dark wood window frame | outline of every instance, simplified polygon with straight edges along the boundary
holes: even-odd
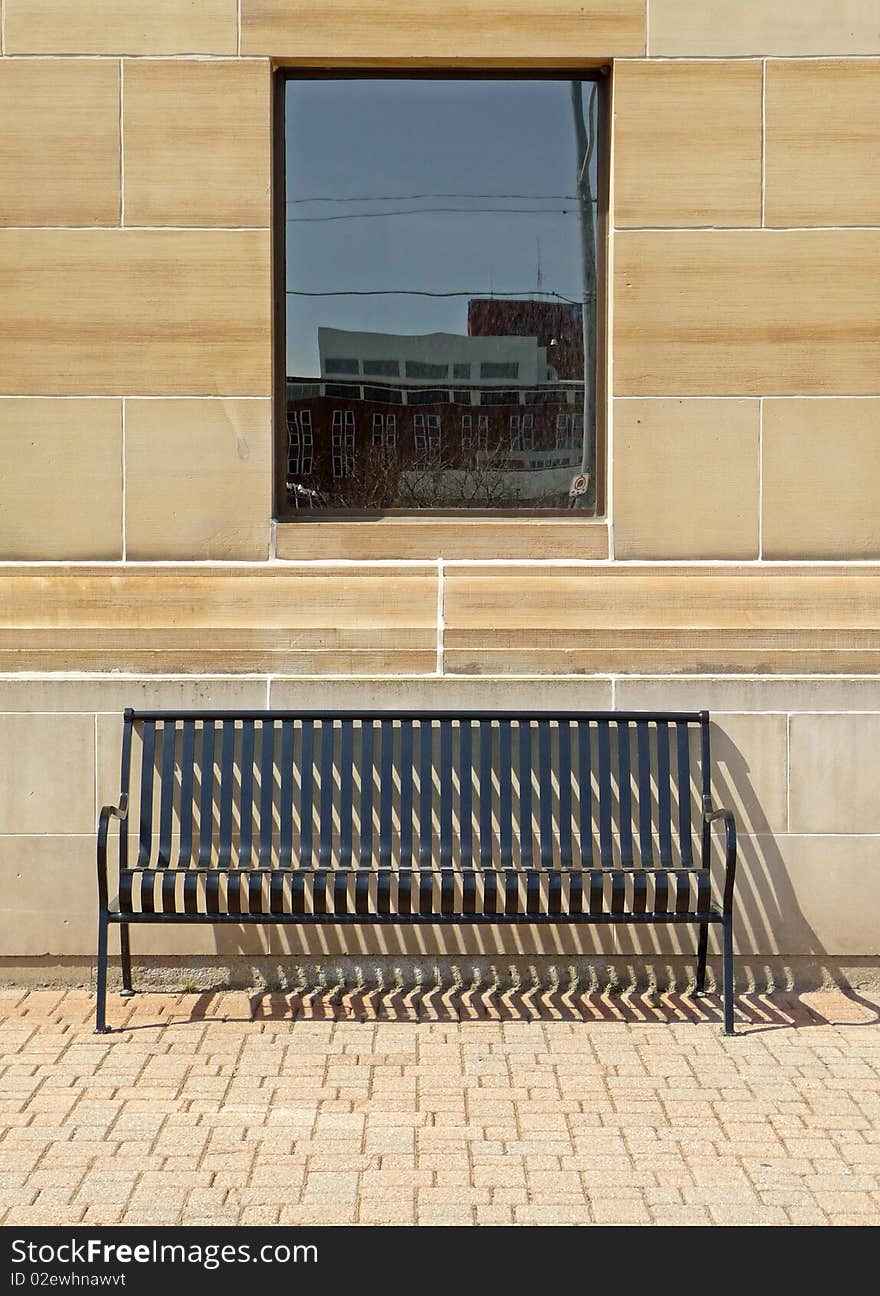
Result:
[[[484,519],[520,518],[604,521],[607,511],[607,335],[608,269],[607,246],[609,225],[611,68],[607,65],[597,67],[470,69],[383,67],[279,67],[274,70],[273,93],[272,257],[273,261],[273,517],[277,522],[311,524],[334,521],[378,520],[384,517]],[[598,160],[596,338],[595,390],[596,396],[595,439],[595,510],[586,513],[549,509],[488,510],[440,508],[428,510],[396,509],[380,511],[354,510],[291,510],[286,500],[287,419],[286,362],[287,344],[285,87],[289,80],[308,79],[333,80],[353,77],[361,79],[482,80],[593,80],[598,86],[598,137],[601,143]]]

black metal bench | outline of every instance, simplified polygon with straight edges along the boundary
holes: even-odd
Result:
[[[732,908],[737,837],[732,812],[712,807],[709,715],[700,713],[180,712],[127,710],[124,715],[120,804],[101,809],[97,845],[99,905],[96,1031],[104,1033],[109,923],[120,925],[123,995],[132,994],[129,926],[141,923],[638,923],[696,924],[699,929],[696,991],[704,991],[709,924],[723,927],[724,1032],[733,1032]],[[714,822],[724,823],[727,861],[713,895],[710,861]],[[110,900],[107,859],[109,828],[118,818],[118,895]]]

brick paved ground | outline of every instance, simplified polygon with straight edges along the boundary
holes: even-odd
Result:
[[[358,1223],[876,1223],[880,1217],[880,1031],[877,1003],[840,994],[740,999],[738,1038],[720,1035],[717,1002],[675,999],[499,997],[489,1004],[470,996],[401,995],[389,1000],[233,994],[111,998],[111,1021],[124,1028],[104,1038],[91,1034],[93,999],[83,992],[0,992],[0,1221],[7,1225],[78,1223],[199,1224]]]

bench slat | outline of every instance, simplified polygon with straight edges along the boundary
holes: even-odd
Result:
[[[658,721],[656,727],[658,814],[659,844],[661,865],[667,868],[672,866],[671,813],[670,768],[669,730],[667,721]]]
[[[220,785],[219,792],[220,802],[218,862],[221,867],[228,867],[232,856],[233,810],[235,791],[234,765],[236,738],[236,726],[234,721],[222,721],[221,728]],[[282,792],[282,805],[285,798]]]
[[[353,849],[353,826],[354,744],[353,721],[344,718],[340,723],[339,747],[339,863],[344,867],[351,865]]]
[[[279,861],[282,866],[291,864],[293,859],[294,777],[294,751],[295,729],[293,721],[285,719],[281,723],[280,766],[279,843]]]
[[[361,725],[360,779],[361,783],[359,818],[359,861],[361,866],[368,867],[373,857],[373,791],[374,769],[374,725],[371,719]]]
[[[619,829],[620,833],[620,855],[621,863],[626,866],[633,866],[632,809],[630,731],[628,721],[623,720],[617,727]],[[609,801],[612,792],[609,788]]]
[[[254,788],[255,722],[247,719],[242,722],[240,769],[240,828],[239,867],[249,867],[252,860],[254,816],[253,794]]]
[[[157,862],[159,867],[166,867],[170,864],[171,854],[174,790],[175,753],[177,730],[176,722],[172,720],[164,723],[162,728],[160,811],[159,849]]]
[[[682,864],[687,866],[693,863],[692,831],[691,824],[691,772],[689,734],[688,725],[676,721],[678,769],[678,789],[679,811],[678,817],[680,854]]]
[[[208,718],[203,724],[201,732],[201,758],[199,763],[200,781],[199,806],[199,831],[198,864],[202,867],[210,866],[212,854],[213,834],[214,760],[215,721]]]
[[[155,775],[154,769],[156,726],[154,721],[146,721],[143,727],[140,808],[140,830],[138,860],[138,865],[143,868],[150,862],[152,843],[152,819],[153,791]]]

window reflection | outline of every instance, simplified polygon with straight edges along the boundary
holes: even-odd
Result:
[[[593,81],[351,79],[289,80],[286,99],[287,456],[283,468],[289,510],[490,509],[557,509],[570,507],[572,479],[586,469],[591,487],[579,505],[595,499],[595,417],[598,148],[598,93]]]

